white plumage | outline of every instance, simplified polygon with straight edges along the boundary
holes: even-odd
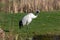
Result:
[[[19,26],[20,28],[25,25],[29,25],[31,23],[32,19],[37,18],[38,15],[36,15],[40,12],[38,11],[37,11],[35,16],[33,13],[29,13],[22,18],[23,19],[19,21]]]
[[[30,24],[32,20],[33,19],[37,17],[38,16],[36,16],[32,13],[27,14],[26,16],[24,16],[22,20],[23,26],[26,25]]]

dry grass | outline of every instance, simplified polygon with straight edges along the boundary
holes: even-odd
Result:
[[[1,1],[0,2],[1,2],[6,5],[2,6],[4,7],[0,7],[0,10],[7,12],[16,12],[14,13],[23,12],[33,12],[37,10],[46,11],[59,10],[60,10],[60,0],[12,0],[14,1],[4,0],[6,1],[3,0]],[[1,5],[1,4],[0,3],[0,5]]]

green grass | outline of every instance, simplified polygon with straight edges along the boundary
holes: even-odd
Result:
[[[0,26],[5,30],[9,30],[14,32],[12,33],[23,33],[21,34],[27,33],[27,30],[28,30],[28,31],[30,34],[31,36],[33,31],[34,32],[35,32],[39,34],[45,34],[50,33],[54,34],[52,33],[57,34],[59,34],[60,32],[60,11],[50,11],[48,12],[41,12],[37,18],[35,19],[33,19],[32,23],[28,25],[29,29],[26,28],[28,27],[26,26],[25,26],[21,29],[19,29],[18,22],[19,24],[19,20],[21,20],[24,15],[27,15],[25,13],[21,13],[15,14],[5,13],[1,12],[0,15]]]

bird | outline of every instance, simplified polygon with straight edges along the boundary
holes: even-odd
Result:
[[[19,26],[20,30],[24,25],[29,25],[32,21],[33,19],[37,18],[38,15],[40,11],[38,9],[35,14],[33,13],[29,13],[22,18],[19,22]]]

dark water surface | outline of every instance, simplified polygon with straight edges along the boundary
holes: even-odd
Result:
[[[34,35],[33,38],[33,40],[60,40],[60,35]]]

